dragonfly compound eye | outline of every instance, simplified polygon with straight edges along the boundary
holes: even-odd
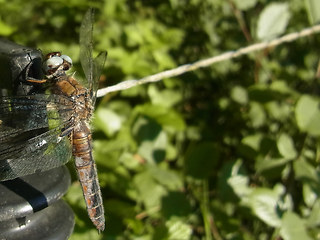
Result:
[[[65,55],[61,55],[60,57],[71,65],[72,65],[72,60],[69,56]]]
[[[43,69],[45,73],[50,73],[54,72],[54,70],[58,68],[62,63],[63,65],[63,59],[60,57],[55,56],[53,57],[52,57],[46,60],[43,64]]]
[[[72,60],[69,56],[65,55],[61,55],[60,57],[64,60],[64,70],[69,70],[71,68],[72,64]]]
[[[48,53],[45,57],[45,59],[48,59],[53,57],[58,56],[58,57],[62,55],[61,54],[60,52],[50,52],[52,53]]]

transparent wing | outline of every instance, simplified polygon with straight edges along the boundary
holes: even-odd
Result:
[[[99,79],[101,75],[107,56],[107,52],[102,52],[94,59],[93,74],[93,84],[91,89],[92,102],[94,107],[98,88]]]
[[[107,52],[102,52],[93,60],[92,54],[93,50],[93,31],[94,11],[91,7],[86,13],[82,22],[80,30],[80,61],[87,80],[88,82],[86,86],[91,92],[91,96],[93,101],[93,105],[94,105],[98,88],[99,79],[105,63],[107,55]]]
[[[86,13],[82,21],[80,29],[80,61],[87,81],[88,82],[83,85],[89,89],[93,88],[92,87],[93,81],[93,61],[92,57],[93,41],[93,27],[94,11],[91,7]]]
[[[59,136],[63,130],[68,124],[73,111],[72,104],[68,99],[62,96],[54,95],[37,94],[35,95],[8,97],[0,97],[0,181],[11,179],[21,176],[31,174],[37,171],[43,171],[65,164],[71,157],[72,152],[69,141],[66,137],[63,138]]]
[[[12,179],[22,176],[44,171],[66,164],[72,157],[71,145],[69,139],[66,137],[57,137],[61,132],[62,128],[58,128],[52,129],[37,136],[30,139],[17,138],[15,143],[11,141],[3,142],[0,146],[0,181]]]
[[[34,95],[9,97],[0,97],[0,144],[8,138],[12,138],[17,136],[26,132],[48,128],[52,129],[60,125],[64,125],[70,118],[73,112],[72,103],[69,99],[63,96],[55,95],[38,94]]]

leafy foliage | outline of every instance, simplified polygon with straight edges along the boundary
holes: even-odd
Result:
[[[87,218],[79,184],[75,181],[66,198],[77,214],[77,224],[71,239],[215,239],[318,239],[320,220],[320,191],[319,150],[320,120],[319,77],[317,73],[319,37],[315,35],[279,47],[218,64],[154,84],[144,85],[106,96],[99,100],[93,122],[95,157],[97,163],[106,211],[107,223],[106,232],[98,235]],[[26,45],[39,47],[43,50],[60,50],[78,60],[78,28],[83,14],[90,5],[97,8],[95,33],[96,52],[107,49],[109,54],[101,86],[111,85],[125,79],[138,78],[180,65],[239,48],[261,40],[271,39],[285,33],[301,30],[319,20],[320,2],[313,0],[299,1],[233,0],[210,0],[130,1],[112,0],[92,2],[80,1],[43,1],[29,2],[12,0],[1,7],[0,34]]]

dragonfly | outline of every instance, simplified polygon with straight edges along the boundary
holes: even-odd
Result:
[[[44,86],[46,92],[14,96],[0,96],[0,181],[10,180],[19,177],[49,170],[65,164],[73,157],[87,208],[88,216],[99,231],[103,231],[105,227],[105,221],[103,203],[95,164],[92,153],[92,136],[90,128],[90,121],[95,103],[99,77],[102,71],[108,52],[101,52],[96,58],[92,57],[93,46],[92,41],[94,10],[89,8],[84,17],[80,29],[80,62],[86,77],[84,81],[77,80],[73,74],[69,75],[65,72],[73,66],[71,58],[58,52],[54,52],[47,54],[43,62],[45,79],[36,79],[28,76],[26,81],[31,84]]]

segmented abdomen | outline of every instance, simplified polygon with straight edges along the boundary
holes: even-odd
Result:
[[[75,163],[81,185],[86,203],[88,214],[91,220],[98,230],[103,231],[105,227],[104,211],[101,193],[99,185],[96,167],[94,160],[92,156],[92,141],[91,132],[86,122],[82,121],[74,128],[72,137],[73,143],[73,154],[75,158]]]

